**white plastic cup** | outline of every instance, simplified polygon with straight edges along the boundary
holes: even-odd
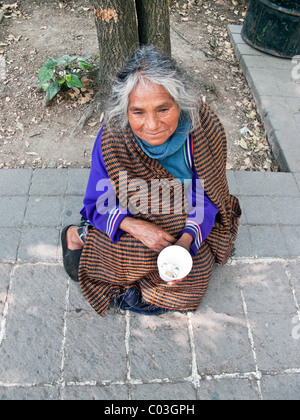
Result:
[[[169,282],[183,279],[191,272],[193,265],[193,260],[189,252],[185,248],[176,245],[172,245],[164,249],[159,255],[157,261],[158,268],[161,279],[167,282]],[[175,267],[178,267],[179,271],[177,276],[172,278],[167,275],[165,267],[168,265],[171,265]]]

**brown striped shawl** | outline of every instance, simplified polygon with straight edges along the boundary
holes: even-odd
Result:
[[[145,300],[158,306],[178,310],[196,310],[207,288],[215,261],[221,264],[226,263],[234,247],[241,210],[237,198],[229,194],[226,172],[227,146],[224,128],[215,114],[205,103],[200,103],[199,120],[192,134],[194,148],[193,159],[199,178],[204,181],[204,188],[209,198],[219,209],[215,224],[209,236],[204,242],[194,260],[193,270],[184,281],[173,287],[167,287],[159,277],[156,263],[157,255],[128,234],[122,235],[119,243],[114,243],[102,232],[92,228],[87,238],[87,242],[82,255],[79,272],[80,283],[84,295],[98,313],[103,314],[108,308],[110,299],[119,295],[124,288],[134,286],[140,289]],[[127,198],[123,193],[125,185],[119,185],[119,173],[127,171],[127,184],[136,179],[142,179],[147,182],[149,191],[151,191],[151,179],[165,179],[170,181],[175,179],[156,161],[147,156],[140,148],[130,129],[122,131],[110,124],[109,129],[105,126],[102,138],[102,151],[109,178],[115,182],[117,195],[122,206],[126,208],[130,199],[137,191],[128,192]],[[171,214],[151,214],[150,205],[148,214],[141,214],[134,216],[156,224],[176,237],[185,227],[187,214],[172,214],[178,198],[174,192],[171,202]],[[149,192],[146,198],[150,204]],[[143,196],[141,190],[138,195]],[[183,200],[182,196],[178,199]]]

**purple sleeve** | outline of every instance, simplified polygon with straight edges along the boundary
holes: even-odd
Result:
[[[214,205],[208,197],[199,178],[195,169],[194,170],[194,179],[186,190],[186,197],[188,201],[190,209],[190,212],[187,219],[186,225],[181,234],[185,233],[189,233],[194,239],[191,246],[190,252],[192,256],[197,255],[201,245],[209,235],[213,227],[216,216],[219,212],[218,208]]]
[[[118,200],[115,193],[113,182],[110,181],[108,175],[103,158],[102,151],[102,139],[103,127],[102,127],[97,137],[92,154],[92,160],[90,173],[86,192],[83,203],[84,207],[81,212],[82,216],[89,221],[89,223],[97,229],[107,234],[113,242],[118,242],[121,235],[125,232],[118,228],[120,223],[126,216],[130,215],[128,211],[122,210],[119,206]]]

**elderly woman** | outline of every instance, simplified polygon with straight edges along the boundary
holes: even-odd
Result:
[[[112,299],[120,308],[148,315],[164,313],[169,310],[184,311],[196,310],[207,289],[215,262],[222,264],[226,263],[233,249],[241,213],[238,200],[229,194],[226,176],[226,139],[223,127],[217,117],[204,102],[200,102],[185,73],[175,62],[153,48],[148,46],[141,48],[131,57],[117,76],[112,90],[111,103],[105,123],[101,129],[94,146],[91,168],[80,226],[67,226],[62,233],[63,257],[65,269],[71,278],[79,282],[85,297],[99,314],[105,314]],[[189,275],[183,279],[167,283],[160,278],[157,266],[157,257],[162,250],[172,245],[178,245],[189,251],[193,258],[193,268]],[[163,194],[169,191],[169,199]]]

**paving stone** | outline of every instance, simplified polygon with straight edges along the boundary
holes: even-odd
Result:
[[[279,173],[266,172],[265,177],[267,189],[270,195],[275,196],[287,196],[294,197],[299,196],[299,192],[293,173],[287,173],[277,172]]]
[[[290,256],[295,257],[299,257],[300,255],[300,239],[299,241],[300,235],[300,226],[281,226],[280,229],[285,239],[289,252]]]
[[[4,308],[7,297],[8,289],[10,280],[11,266],[7,264],[0,264],[0,325],[1,325],[3,317]]]
[[[239,195],[256,196],[263,196],[268,195],[268,190],[266,186],[266,179],[265,172],[258,172],[238,171],[240,172],[235,172],[235,176],[238,187]]]
[[[62,354],[61,349],[63,337],[63,320],[66,303],[67,280],[62,267],[42,264],[36,264],[16,267],[12,282],[9,312],[7,319],[5,338],[0,349],[0,383],[29,383],[33,384],[52,383],[60,379]]]
[[[124,339],[125,323],[125,317],[119,314],[110,314],[105,317],[100,317],[82,296],[79,285],[72,283],[70,290],[70,296],[67,323],[68,334],[66,338],[65,347],[64,378],[67,382],[74,381],[114,381],[126,379],[127,366],[126,351]]]
[[[274,203],[274,210],[277,212],[279,223],[285,225],[300,225],[300,197],[294,197],[292,199],[285,197],[274,197],[273,201]]]
[[[68,175],[68,181],[67,192],[65,192],[69,195],[76,195],[84,197],[85,194],[88,181],[90,172],[90,169],[69,169]]]
[[[131,337],[130,341],[131,349],[131,355],[130,359],[131,367],[131,377],[134,379],[174,378],[191,375],[191,360],[189,343],[187,319],[186,315],[178,313],[166,314],[160,317],[132,316],[131,325]],[[178,367],[175,370],[174,365]]]
[[[60,396],[58,389],[52,386],[45,386],[23,387],[0,387],[0,400],[4,401],[7,400],[14,401],[18,400],[27,401],[32,401],[59,400]]]
[[[237,195],[239,190],[238,191],[238,186],[235,177],[235,172],[231,170],[229,170],[225,173],[227,173],[227,177],[230,193],[230,194],[235,195]]]
[[[300,397],[300,376],[296,374],[292,375],[285,376],[287,375],[281,375],[271,376],[273,375],[264,376],[261,381],[261,387],[264,400],[280,401],[284,400],[299,401]]]
[[[295,305],[288,277],[286,273],[286,268],[282,262],[270,264],[255,264],[247,266],[240,266],[241,278],[241,283],[247,306],[248,315],[256,348],[258,368],[264,371],[272,370],[277,371],[292,368],[299,365],[300,340],[294,340],[292,336],[292,320],[295,313]]]
[[[16,261],[18,248],[20,240],[21,234],[21,229],[9,228],[0,228],[0,261],[4,262],[9,261]]]
[[[29,227],[23,229],[21,237],[20,244],[18,250],[18,261],[28,261],[33,262],[44,261],[48,262],[49,261],[55,262],[60,258],[59,239],[59,232],[57,228],[53,227]]]
[[[244,226],[242,224],[239,228],[237,238],[235,242],[235,249],[234,258],[247,257],[253,257],[255,256],[255,252],[254,250],[255,248],[252,243],[248,226]]]
[[[2,216],[0,220],[0,227],[21,227],[23,224],[24,217],[27,204],[27,196],[11,197],[7,197],[0,197],[0,213]]]
[[[260,197],[241,197],[241,202],[243,210],[244,215],[248,225],[275,225],[278,223],[278,219],[276,211],[274,208],[273,200],[268,197]]]
[[[285,258],[291,256],[286,242],[284,237],[283,237],[279,226],[266,226],[263,225],[259,226],[249,226],[250,237],[253,245],[254,252],[256,257],[272,257]]]
[[[24,224],[28,226],[61,226],[62,221],[63,201],[63,197],[31,196],[28,202],[27,209],[24,221]]]
[[[228,312],[223,312],[218,308],[203,308],[191,316],[194,332],[194,338],[198,367],[200,375],[213,375],[221,372],[224,373],[246,371],[253,371],[255,367],[249,343],[248,332],[246,322],[243,314],[229,315],[231,303],[230,298],[227,302]]]
[[[297,260],[289,261],[286,266],[287,274],[289,277],[291,285],[292,290],[295,295],[295,298],[297,302],[296,305],[297,305],[295,309],[299,311],[300,307],[300,259],[298,258]],[[297,336],[298,336],[300,341],[300,313],[298,312],[298,323],[294,325],[296,329]]]
[[[63,195],[66,193],[68,178],[68,170],[64,169],[37,169],[33,171],[32,181],[30,191],[30,195],[47,196],[59,195]]]
[[[23,195],[27,195],[29,190],[32,174],[32,170],[20,169],[14,169],[10,170],[2,169],[0,171],[0,196],[8,196],[13,195],[18,196]]]
[[[210,400],[214,401],[223,400],[260,400],[257,384],[255,381],[251,381],[247,379],[235,379],[223,378],[221,379],[213,379],[209,380],[201,381],[199,394],[201,400]]]
[[[164,383],[156,384],[148,384],[136,385],[132,387],[132,400],[147,400],[162,401],[166,400],[173,401],[175,406],[177,400],[185,401],[196,400],[196,392],[192,384],[193,383],[186,382],[182,383],[172,383],[162,384]]]
[[[300,193],[300,173],[293,173],[293,175],[296,181],[299,191]]]
[[[86,384],[88,385],[74,386],[70,385],[65,387],[62,391],[62,396],[64,400],[77,400],[98,400],[112,402],[107,404],[108,407],[111,403],[117,405],[114,401],[122,400],[124,401],[128,400],[128,387],[125,385],[98,386],[93,386]]]
[[[83,206],[83,196],[67,196],[65,197],[64,208],[62,218],[62,225],[64,226],[74,224],[79,224],[81,219],[80,211],[82,210]]]

